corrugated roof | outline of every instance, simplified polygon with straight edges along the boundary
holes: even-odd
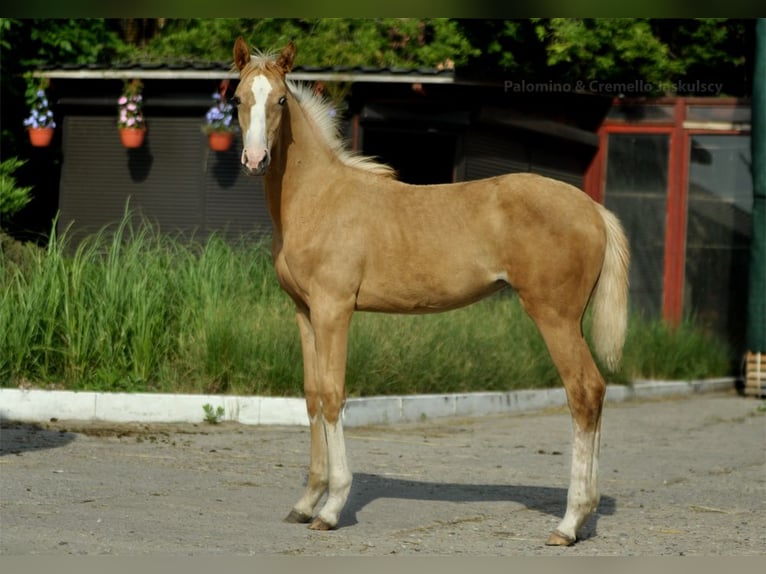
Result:
[[[86,65],[67,64],[59,66],[43,67],[35,73],[35,76],[62,79],[183,79],[190,80],[221,79],[225,78],[236,79],[239,75],[237,71],[233,71],[230,63],[191,61],[177,62],[116,64],[111,66],[90,64]],[[453,83],[455,79],[454,70],[422,67],[414,68],[359,66],[296,66],[288,76],[290,79],[302,81],[386,82],[397,83]]]

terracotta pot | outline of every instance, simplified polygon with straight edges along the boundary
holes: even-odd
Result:
[[[209,147],[214,151],[227,151],[231,146],[233,139],[233,132],[210,132],[208,136]]]
[[[50,145],[54,132],[54,128],[50,127],[45,127],[43,128],[28,128],[31,145],[35,147],[47,147]]]
[[[146,128],[120,128],[120,137],[123,146],[127,148],[139,148],[143,143],[146,131]]]

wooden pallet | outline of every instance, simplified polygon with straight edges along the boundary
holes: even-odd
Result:
[[[750,395],[758,397],[766,397],[766,353],[761,353],[747,352],[746,357],[746,377],[744,391],[745,395]]]

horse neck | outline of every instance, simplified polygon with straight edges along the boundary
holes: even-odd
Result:
[[[280,132],[271,155],[271,163],[264,181],[269,209],[277,235],[282,236],[285,224],[285,219],[296,202],[300,202],[302,190],[304,194],[309,190],[316,190],[316,183],[322,170],[326,170],[334,161],[334,153],[293,95],[289,93]]]

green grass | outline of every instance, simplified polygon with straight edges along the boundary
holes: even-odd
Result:
[[[245,241],[234,245],[214,236],[202,245],[162,235],[145,223],[131,224],[127,218],[118,228],[89,237],[75,248],[69,245],[66,236],[51,240],[46,250],[27,249],[22,262],[5,254],[0,258],[0,385],[15,386],[24,383],[40,387],[81,390],[251,394],[282,396],[301,396],[302,372],[299,338],[291,302],[277,285],[267,245]],[[349,396],[413,393],[496,391],[556,386],[560,382],[538,332],[510,290],[464,309],[436,315],[408,316],[355,313],[350,334],[347,386]],[[662,322],[632,318],[621,372],[609,376],[610,382],[625,382],[633,378],[689,379],[728,374],[730,359],[726,345],[688,321],[673,331]]]

